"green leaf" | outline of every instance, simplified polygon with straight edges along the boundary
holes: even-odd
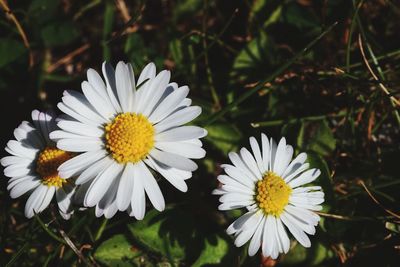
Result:
[[[280,263],[284,266],[296,266],[300,265],[309,266],[315,266],[320,264],[327,260],[331,259],[334,255],[333,251],[328,248],[320,242],[314,242],[310,248],[305,248],[297,243],[287,254],[283,256]]]
[[[176,262],[185,258],[185,245],[189,245],[193,237],[189,234],[195,232],[190,228],[194,225],[190,222],[190,218],[185,218],[184,215],[176,214],[175,210],[167,210],[160,214],[157,210],[153,210],[148,212],[143,220],[127,225],[130,231],[135,240],[147,250],[163,256],[171,261]],[[170,228],[169,227],[171,223],[175,224]],[[196,249],[192,245],[190,249]]]
[[[225,154],[229,152],[237,149],[239,140],[240,140],[242,135],[236,127],[231,124],[227,123],[216,123],[208,126],[206,128],[208,132],[206,139],[214,145],[218,149]]]
[[[193,15],[197,12],[198,12],[202,5],[203,5],[203,1],[201,0],[180,0],[175,4],[175,8],[173,10],[173,14],[174,20],[178,20],[183,18],[192,16]]]
[[[317,126],[316,129],[312,129],[313,133],[307,134],[311,137],[308,141],[308,150],[314,151],[322,156],[327,156],[329,155],[335,150],[336,146],[336,140],[326,120],[322,120]]]
[[[72,22],[66,21],[64,22],[55,22],[44,27],[41,31],[41,36],[44,43],[47,47],[52,47],[66,45],[73,41],[79,36],[79,32]]]
[[[311,9],[300,5],[294,2],[290,3],[290,4],[286,5],[283,12],[283,16],[286,22],[298,28],[299,29],[307,29],[318,30],[318,32],[321,28],[320,23],[316,14],[311,11]]]
[[[269,38],[265,32],[261,32],[260,35],[248,43],[239,53],[235,59],[233,64],[233,68],[230,76],[240,81],[254,82],[266,76],[270,72],[274,70],[274,66],[278,63],[277,56],[277,49],[273,41]]]
[[[400,232],[400,224],[399,224],[388,222],[385,223],[385,228],[395,233],[399,234]]]
[[[232,253],[229,253],[230,248],[230,243],[225,239],[220,236],[213,236],[213,240],[205,239],[205,247],[197,260],[193,263],[192,267],[198,267],[203,266],[209,264],[214,264],[219,265],[224,264],[221,266],[233,266],[233,257]]]
[[[291,265],[295,265],[306,262],[307,256],[307,249],[300,245],[301,244],[296,244],[294,247],[289,250],[288,254],[284,255],[280,263],[284,266]]]
[[[108,266],[139,266],[134,263],[134,259],[139,257],[142,253],[134,247],[131,243],[125,236],[121,234],[117,234],[102,243],[96,250],[94,255],[95,259],[104,264]]]
[[[14,61],[24,54],[26,51],[26,49],[22,43],[12,39],[4,38],[0,38],[0,68]]]
[[[33,19],[40,24],[43,24],[53,18],[57,14],[57,10],[59,5],[59,0],[33,0],[30,5],[28,9],[28,15]]]

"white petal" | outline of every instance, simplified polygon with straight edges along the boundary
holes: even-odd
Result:
[[[283,250],[280,252],[286,253],[289,251],[290,247],[290,241],[285,229],[284,228],[282,222],[280,218],[276,218],[277,231],[278,235],[279,241],[281,244]]]
[[[117,96],[115,78],[115,72],[113,68],[109,63],[103,62],[102,69],[103,75],[106,81],[106,90],[111,103],[113,106],[116,112],[118,113],[122,112],[121,106],[120,105],[116,97]]]
[[[189,143],[179,142],[155,142],[155,147],[161,150],[179,155],[183,157],[197,159],[203,158],[204,157],[206,153],[204,149],[195,145]]]
[[[75,152],[79,152],[96,151],[102,149],[103,145],[103,141],[98,138],[93,138],[92,140],[82,139],[62,139],[57,142],[57,148],[67,151]]]
[[[2,166],[7,167],[7,166],[16,164],[23,165],[27,166],[32,163],[32,161],[31,159],[23,158],[16,156],[6,156],[1,159],[0,162]]]
[[[233,165],[231,165],[226,164],[220,167],[223,167],[225,171],[231,178],[247,187],[253,190],[255,185],[255,183],[253,179],[246,173],[240,168],[232,166]]]
[[[78,92],[72,91],[65,91],[65,93],[63,97],[62,98],[63,103],[72,110],[80,115],[81,115],[89,120],[99,123],[102,123],[104,120],[91,105],[90,103],[83,94]]]
[[[255,177],[259,177],[261,178],[263,174],[260,171],[256,162],[254,158],[249,151],[245,148],[241,148],[240,150],[240,154],[243,161],[248,167],[248,169],[252,172]]]
[[[262,236],[264,228],[264,225],[266,220],[264,216],[263,217],[259,224],[258,225],[256,230],[251,240],[249,245],[248,252],[249,256],[254,256],[260,248],[262,240]]]
[[[101,199],[109,188],[114,179],[117,179],[123,167],[122,165],[115,163],[110,165],[107,169],[97,175],[97,176],[91,184],[85,196],[84,205],[90,207],[95,206]]]
[[[11,189],[10,194],[11,198],[17,198],[31,190],[41,185],[41,181],[38,179],[30,179],[32,178],[25,180],[18,183]]]
[[[116,87],[119,101],[121,105],[122,110],[125,112],[129,112],[131,109],[132,102],[133,98],[133,91],[132,89],[133,87],[131,83],[130,72],[126,64],[121,61],[117,63],[115,75],[116,81]]]
[[[289,220],[287,218],[285,215],[285,213],[283,213],[280,218],[281,218],[282,221],[286,226],[292,234],[301,245],[305,247],[310,247],[311,245],[311,243],[307,235],[294,224]]]
[[[261,173],[265,173],[267,170],[264,166],[262,157],[260,148],[257,141],[254,137],[250,137],[249,139],[252,151],[258,167],[261,172]]]
[[[87,77],[88,81],[93,88],[97,93],[99,95],[105,100],[109,100],[106,89],[106,86],[100,75],[96,71],[92,69],[88,69],[87,72]]]
[[[47,190],[42,202],[37,211],[38,213],[43,211],[46,207],[47,208],[53,198],[54,194],[56,190],[56,187],[52,186],[48,187],[47,186]]]
[[[17,156],[23,158],[33,159],[36,158],[36,154],[40,151],[37,149],[23,147],[20,142],[14,140],[10,140],[9,142],[8,140],[7,146],[5,150],[9,153],[15,156]]]
[[[231,235],[242,229],[248,220],[254,216],[256,212],[254,211],[250,211],[241,216],[232,223],[226,230],[227,234]]]
[[[126,165],[121,177],[119,184],[118,191],[116,196],[116,200],[117,206],[120,211],[123,211],[127,209],[130,203],[132,196],[133,187],[134,181],[134,175],[133,164],[130,163],[126,164]]]
[[[289,165],[284,172],[281,177],[285,178],[290,175],[303,165],[307,158],[307,154],[305,153],[300,153]],[[288,182],[286,179],[284,180],[287,182]]]
[[[196,106],[191,106],[179,110],[173,113],[160,122],[158,123],[154,126],[157,133],[158,132],[162,132],[170,128],[180,126],[187,123],[191,121],[200,115],[202,111],[200,107]]]
[[[258,227],[258,226],[263,219],[264,216],[262,215],[256,215],[258,214],[254,215],[245,223],[243,231],[239,232],[234,242],[237,247],[240,247],[250,240],[250,239],[253,235]]]
[[[179,155],[155,149],[154,149],[150,151],[150,156],[156,160],[168,166],[187,171],[193,171],[197,169],[198,168],[197,164],[193,161],[187,158],[180,156]]]
[[[262,242],[262,253],[265,257],[272,256],[272,251],[274,247],[275,237],[273,222],[273,220],[274,220],[272,215],[268,215],[266,219],[266,221],[264,227]]]
[[[159,73],[155,78],[151,80],[147,87],[148,88],[142,88],[145,89],[144,93],[142,96],[141,101],[143,101],[144,107],[143,104],[140,110],[139,108],[139,112],[148,117],[151,113],[154,110],[155,106],[160,99],[168,85],[170,77],[170,72],[166,70],[164,70]]]
[[[175,187],[179,190],[183,192],[186,192],[188,188],[184,178],[186,178],[179,174],[181,171],[164,165],[156,161],[149,157],[149,158],[145,160],[146,164],[147,164],[156,171],[158,172],[168,181]]]
[[[315,180],[321,173],[322,172],[318,169],[311,169],[307,171],[306,171],[299,176],[288,183],[290,187],[291,186],[293,188],[309,183]]]
[[[204,129],[200,127],[194,126],[183,126],[175,128],[163,132],[161,133],[157,133],[155,137],[155,141],[163,141],[168,142],[177,141],[181,141],[199,138],[201,138],[207,135],[207,131]]]
[[[132,210],[130,216],[134,216],[137,220],[141,220],[144,218],[146,206],[146,200],[145,193],[142,181],[143,178],[139,175],[141,174],[139,166],[136,163],[133,168],[134,172],[134,176],[133,174],[134,181],[133,190],[131,198],[131,208]]]
[[[98,150],[100,151],[93,151],[82,153],[63,163],[58,167],[59,174],[61,178],[69,178],[76,175],[93,164],[94,163],[103,158],[106,156],[106,152],[102,150]]]
[[[156,68],[154,64],[152,62],[145,66],[145,67],[142,71],[138,79],[137,84],[139,86],[145,81],[149,79],[153,79],[155,76],[156,72]]]
[[[159,211],[163,211],[165,208],[165,203],[164,198],[158,185],[152,174],[142,161],[138,161],[140,162],[136,163],[138,166],[138,170],[140,173],[140,177],[142,177],[141,181],[146,192],[153,206]]]
[[[89,125],[96,126],[100,124],[102,122],[100,121],[94,121],[83,116],[77,112],[70,108],[62,102],[61,102],[57,104],[57,107],[64,113],[76,120]]]
[[[96,127],[85,124],[75,121],[60,120],[57,125],[62,129],[71,133],[72,133],[84,136],[97,137],[102,137],[104,134],[104,130],[98,127]]]
[[[275,141],[271,138],[270,139],[270,147],[269,164],[269,170],[273,171],[272,170],[274,169],[275,157],[276,157],[277,145]]]
[[[253,182],[257,181],[262,178],[261,176],[257,176],[250,170],[249,169],[238,154],[233,152],[229,152],[228,155],[232,163],[239,169],[244,173],[245,173],[247,177],[249,177]]]
[[[187,96],[189,92],[189,88],[186,86],[179,88],[167,96],[156,108],[152,113],[149,118],[150,122],[156,123],[162,120],[166,117],[173,112],[180,102]]]
[[[38,213],[38,210],[44,199],[47,191],[47,186],[41,185],[36,188],[32,193],[28,199],[25,206],[25,217],[30,218],[34,216],[34,213]]]
[[[263,163],[264,169],[267,171],[271,169],[269,169],[270,163],[270,146],[269,141],[267,137],[264,133],[261,134],[262,146],[262,153]]]
[[[98,114],[102,116],[101,121],[103,123],[107,122],[107,120],[113,117],[116,113],[116,112],[110,101],[107,100],[109,99],[104,99],[91,85],[89,82],[84,81],[81,85],[82,90],[85,96],[90,103],[93,107],[98,113]]]
[[[82,172],[75,182],[78,186],[85,183],[96,177],[99,173],[103,171],[107,168],[112,164],[114,164],[114,160],[107,156],[91,165],[86,169]]]

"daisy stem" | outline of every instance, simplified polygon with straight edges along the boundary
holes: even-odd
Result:
[[[94,240],[96,241],[100,239],[107,225],[108,221],[108,219],[104,218],[95,236]]]
[[[271,82],[285,71],[294,63],[300,58],[304,55],[308,53],[311,47],[312,47],[322,38],[334,28],[339,22],[335,22],[313,40],[303,49],[294,56],[265,79],[261,81],[253,88],[249,90],[243,94],[234,101],[228,105],[218,112],[211,115],[207,122],[206,122],[205,126],[209,125],[224,115],[232,109],[251,96],[257,92],[261,89],[264,88],[265,84]]]
[[[68,245],[66,241],[61,238],[51,231],[47,226],[40,218],[37,214],[35,214],[35,218],[43,229],[48,233],[48,235],[57,241],[63,244]]]

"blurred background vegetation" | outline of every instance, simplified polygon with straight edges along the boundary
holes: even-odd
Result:
[[[400,258],[400,194],[399,159],[400,33],[399,28],[400,2],[396,0],[207,0],[150,0],[146,1],[110,0],[31,0],[10,1],[0,0],[0,108],[2,116],[1,147],[12,137],[13,130],[23,120],[29,120],[32,108],[55,108],[64,89],[79,89],[88,68],[100,69],[104,59],[115,65],[119,60],[132,62],[136,74],[150,61],[154,61],[159,69],[171,69],[174,82],[191,87],[190,97],[203,108],[203,114],[195,123],[206,127],[210,134],[205,140],[207,158],[199,162],[200,168],[189,182],[189,192],[182,193],[173,188],[165,179],[158,179],[169,208],[160,214],[150,207],[144,221],[137,221],[120,212],[110,220],[95,218],[93,210],[79,212],[69,221],[63,221],[51,207],[36,219],[28,220],[23,216],[24,199],[11,200],[6,189],[7,180],[4,176],[0,181],[0,266],[7,266],[265,266],[399,266]],[[310,249],[305,249],[293,241],[291,251],[276,261],[259,256],[247,257],[247,247],[236,248],[224,229],[244,211],[222,213],[217,210],[218,200],[210,192],[218,186],[216,176],[221,173],[220,164],[228,161],[226,153],[248,145],[248,137],[252,135],[259,137],[261,132],[276,138],[285,135],[296,150],[308,152],[310,163],[323,171],[316,183],[323,186],[326,197],[321,223]],[[312,41],[318,41],[303,54],[303,48]]]

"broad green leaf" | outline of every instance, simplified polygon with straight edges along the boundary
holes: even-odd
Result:
[[[96,250],[94,255],[95,259],[104,264],[108,266],[120,266],[118,267],[127,266],[125,267],[132,266],[138,266],[134,259],[140,257],[141,253],[138,249],[134,247],[131,243],[125,236],[121,234],[117,234],[102,243]]]
[[[190,246],[190,250],[196,251],[200,248],[193,241],[195,232],[193,219],[176,209],[172,209],[161,212],[154,210],[148,212],[143,220],[129,224],[128,227],[135,240],[147,250],[162,256],[169,260],[171,262],[177,262],[186,258],[186,249]]]
[[[327,156],[331,154],[335,149],[336,147],[336,140],[326,120],[322,120],[315,129],[311,129],[313,132],[310,134],[306,134],[311,137],[309,138],[311,139],[307,140],[308,146],[308,150],[314,151],[322,156]]]
[[[274,69],[274,66],[278,63],[277,58],[277,49],[273,41],[269,38],[265,32],[261,32],[259,36],[249,42],[239,53],[236,57],[233,64],[233,68],[231,72],[231,76],[236,79],[240,81],[244,81],[251,82],[257,81],[265,76]]]
[[[206,139],[207,140],[214,145],[214,146],[225,154],[229,152],[237,149],[239,140],[240,140],[242,135],[238,129],[234,125],[226,123],[214,123],[216,124],[208,125],[206,128],[208,132]]]
[[[12,62],[17,59],[21,56],[26,52],[26,49],[22,43],[12,39],[4,38],[0,38],[0,68]]]
[[[204,3],[202,0],[178,0],[176,4],[174,9],[173,10],[173,19],[178,20],[185,17],[189,17],[193,15],[197,12],[198,12]]]
[[[285,6],[284,9],[282,13],[285,21],[290,24],[300,29],[319,29],[321,28],[320,23],[317,16],[312,12],[310,8],[303,6],[300,5],[294,2],[291,3]]]
[[[64,22],[55,22],[44,27],[41,31],[41,36],[44,43],[47,47],[61,46],[69,44],[73,41],[79,36],[79,32],[72,22],[66,21]]]
[[[198,259],[193,263],[192,267],[197,267],[214,264],[219,265],[223,264],[223,266],[232,266],[233,262],[233,257],[232,253],[229,253],[230,247],[230,242],[220,236],[216,235],[211,239],[213,240],[207,239],[205,241],[205,247],[201,253]]]

